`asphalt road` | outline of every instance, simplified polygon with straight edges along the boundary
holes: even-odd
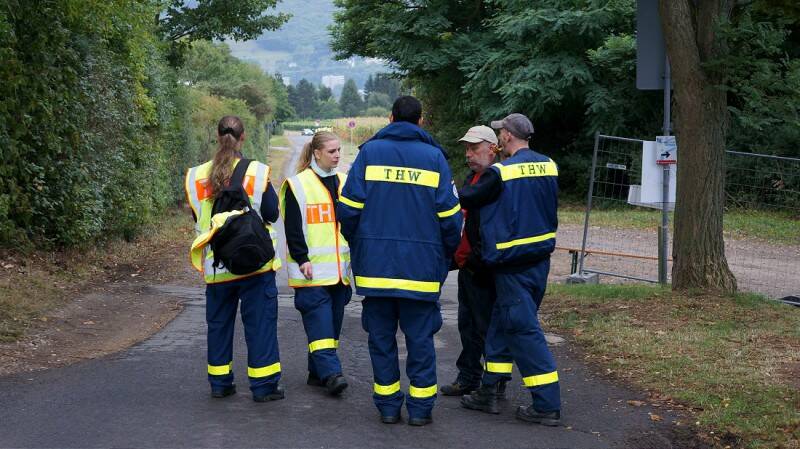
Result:
[[[253,403],[247,387],[245,346],[241,326],[236,331],[234,366],[239,393],[224,399],[210,399],[206,376],[204,304],[203,287],[152,286],[151,293],[184,299],[186,307],[175,320],[151,338],[116,355],[63,368],[0,378],[0,447],[263,447],[390,448],[394,447],[565,448],[672,447],[670,416],[657,410],[665,419],[659,423],[650,420],[648,407],[628,407],[626,400],[641,399],[643,395],[612,384],[591,372],[566,343],[553,347],[561,379],[564,426],[555,428],[531,425],[513,419],[515,405],[529,403],[530,397],[520,384],[517,372],[499,416],[462,409],[457,398],[439,396],[434,413],[434,423],[425,427],[381,424],[371,398],[372,378],[366,335],[360,324],[361,299],[355,295],[347,310],[339,352],[350,386],[340,398],[327,397],[321,389],[305,385],[307,344],[299,314],[293,307],[284,269],[279,279],[279,339],[286,400],[267,403]],[[441,304],[445,324],[436,336],[439,386],[455,379],[455,363],[460,347],[456,325],[455,276],[451,276],[444,288]],[[409,383],[404,377],[401,384],[406,391]],[[403,341],[399,338],[402,357],[405,352]]]

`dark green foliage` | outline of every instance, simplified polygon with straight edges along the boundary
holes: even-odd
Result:
[[[234,1],[222,0],[170,0],[166,9],[160,17],[156,16],[161,31],[167,40],[174,41],[184,38],[191,40],[222,40],[229,37],[235,40],[246,40],[256,38],[266,30],[276,30],[291,17],[285,14],[267,15],[265,11],[276,6],[278,0],[238,0]]]
[[[315,116],[317,112],[317,102],[318,104],[316,87],[306,79],[301,79],[291,92],[290,90],[289,100],[291,104],[296,112],[297,117],[302,118],[311,118]]]
[[[364,91],[367,96],[373,93],[379,93],[384,94],[388,97],[390,102],[399,97],[402,91],[400,80],[394,75],[387,73],[379,73],[374,76],[370,75],[365,84]]]
[[[204,144],[197,136],[208,136],[207,122],[218,120],[222,113],[242,113],[253,141],[265,140],[260,120],[272,120],[276,102],[274,94],[283,88],[254,66],[239,63],[239,71],[230,71],[232,60],[215,66],[197,64],[209,71],[184,77],[167,64],[168,44],[159,38],[153,18],[160,12],[158,2],[100,2],[89,0],[25,1],[10,0],[0,3],[0,159],[0,246],[30,246],[49,247],[82,245],[117,236],[132,238],[142,225],[156,218],[167,206],[183,200],[182,178],[186,168],[206,157],[212,143]],[[197,111],[208,111],[207,104],[220,104],[213,119],[201,120]],[[217,88],[236,100],[216,100],[208,93]],[[228,77],[236,73],[235,83],[214,83],[214,77]]]
[[[426,123],[451,154],[454,172],[462,171],[463,147],[455,142],[467,127],[520,111],[531,117],[536,129],[533,146],[559,162],[561,188],[572,195],[584,194],[594,132],[649,139],[662,133],[662,93],[635,90],[635,0],[545,0],[534,2],[519,0],[432,0],[420,2],[386,2],[375,0],[337,0],[336,22],[332,28],[332,47],[341,59],[357,55],[386,59],[405,78],[423,102]],[[795,1],[758,1],[738,6],[734,24],[721,24],[728,34],[733,57],[716,63],[726,74],[726,86],[719,87],[729,89],[732,120],[729,147],[795,156],[800,154],[800,113],[800,34],[798,24],[800,13]],[[375,91],[378,76],[368,79],[365,91]]]
[[[342,113],[347,117],[354,117],[359,115],[364,109],[364,102],[353,79],[348,79],[343,88],[340,98],[339,103]]]

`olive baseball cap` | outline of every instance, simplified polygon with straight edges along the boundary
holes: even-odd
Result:
[[[491,123],[491,127],[495,129],[505,129],[518,138],[528,140],[534,133],[534,128],[532,123],[525,115],[518,113],[512,113],[501,120],[493,121]]]
[[[496,134],[492,129],[484,125],[478,125],[470,128],[466,133],[459,141],[460,142],[478,143],[484,141],[497,145],[498,141]]]

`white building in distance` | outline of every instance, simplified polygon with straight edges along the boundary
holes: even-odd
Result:
[[[345,77],[341,75],[326,75],[322,77],[321,84],[327,87],[332,90],[336,89],[336,87],[343,86],[345,83]]]

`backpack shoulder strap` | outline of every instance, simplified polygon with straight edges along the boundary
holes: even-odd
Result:
[[[252,160],[248,159],[242,158],[237,164],[234,170],[230,179],[230,186],[242,186],[246,172]]]

